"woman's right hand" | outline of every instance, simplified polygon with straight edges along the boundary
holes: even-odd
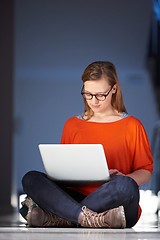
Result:
[[[120,172],[116,169],[110,169],[109,172],[111,178],[115,176],[123,176],[124,174]]]

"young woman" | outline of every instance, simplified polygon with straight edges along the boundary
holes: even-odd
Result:
[[[153,161],[149,142],[144,128],[139,120],[133,117],[128,115],[124,105],[120,87],[114,65],[109,62],[100,62],[91,63],[85,70],[82,76],[83,85],[81,93],[85,104],[85,110],[83,115],[70,118],[65,124],[61,141],[62,144],[95,144],[99,143],[103,145],[110,171],[111,180],[101,185],[88,185],[69,188],[62,186],[47,178],[46,174],[35,171],[28,172],[23,178],[22,182],[25,193],[29,196],[22,204],[23,206],[21,210],[22,215],[26,218],[29,226],[61,226],[65,227],[69,226],[116,228],[133,227],[139,219],[141,212],[139,205],[139,186],[144,183],[150,180],[153,169]]]

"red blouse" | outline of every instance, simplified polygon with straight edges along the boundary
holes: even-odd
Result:
[[[107,123],[101,123],[85,121],[75,117],[68,119],[64,126],[61,142],[63,144],[101,144],[103,145],[109,169],[116,169],[126,175],[136,170],[140,169],[144,169],[149,170],[152,174],[153,168],[153,159],[151,154],[151,150],[147,135],[143,126],[141,122],[137,119],[131,116],[129,116],[115,122]],[[73,190],[80,192],[85,195],[89,194],[99,186],[98,184],[97,186],[87,185],[89,186],[77,187]]]

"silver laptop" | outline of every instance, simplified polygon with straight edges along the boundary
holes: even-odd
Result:
[[[45,170],[48,176],[52,179],[56,181],[60,181],[68,183],[73,183],[70,185],[77,184],[87,184],[90,182],[95,183],[100,182],[104,182],[108,181],[110,177],[106,160],[103,147],[101,144],[40,144],[39,147]]]

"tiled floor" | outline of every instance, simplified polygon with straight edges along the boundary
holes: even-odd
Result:
[[[78,239],[85,240],[89,239],[100,240],[107,239],[112,240],[116,239],[117,240],[124,240],[128,239],[135,240],[135,239],[140,240],[145,240],[160,239],[160,228],[158,227],[159,223],[157,215],[153,215],[143,216],[141,220],[134,228],[130,229],[114,230],[116,229],[96,229],[74,228],[27,228],[25,225],[25,221],[23,221],[19,214],[8,216],[0,216],[0,240],[28,240],[28,239],[35,240],[39,240],[43,239],[48,240],[52,239],[66,240],[68,239],[73,240],[80,240]]]

